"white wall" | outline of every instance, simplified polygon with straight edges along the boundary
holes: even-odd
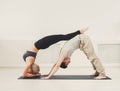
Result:
[[[90,30],[86,33],[92,38],[93,41],[120,41],[120,14],[119,10],[120,10],[119,0],[58,0],[8,0],[0,0],[0,47],[1,45],[0,50],[2,50],[0,54],[1,55],[0,60],[0,66],[16,66],[23,65],[23,63],[21,62],[16,63],[16,60],[20,61],[22,59],[20,58],[24,52],[34,41],[47,35],[61,33],[68,33],[76,30],[82,27],[89,26]],[[52,49],[48,49],[48,51],[50,50]],[[76,54],[75,57],[77,57]]]

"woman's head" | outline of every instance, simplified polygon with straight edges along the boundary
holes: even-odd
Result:
[[[40,69],[39,65],[38,65],[35,63],[34,63],[29,70],[29,73],[34,73],[32,74],[36,73],[34,74],[39,73]]]

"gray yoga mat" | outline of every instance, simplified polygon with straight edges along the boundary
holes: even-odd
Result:
[[[95,77],[91,75],[90,75],[55,75],[53,76],[49,79],[47,80],[97,80],[93,78]],[[30,77],[26,78],[20,77],[17,79],[37,79],[42,80],[40,78],[44,77],[42,76],[40,77],[34,77],[28,78]],[[112,80],[110,79],[112,78],[108,77],[104,79],[101,80]]]

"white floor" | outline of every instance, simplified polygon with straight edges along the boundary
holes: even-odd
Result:
[[[119,66],[117,67],[106,67],[106,71],[107,75],[108,76],[112,78],[112,80],[18,80],[17,78],[21,75],[23,68],[0,68],[0,91],[120,91],[120,68]],[[94,71],[91,68],[87,67],[75,67],[73,68],[69,68],[65,70],[61,69],[55,74],[65,74],[74,75],[72,74],[79,75],[87,75],[92,73]],[[43,68],[41,69],[43,74],[48,72],[49,70],[49,68]]]

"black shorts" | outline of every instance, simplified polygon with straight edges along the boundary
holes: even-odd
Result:
[[[31,51],[26,51],[26,53],[24,53],[23,58],[25,62],[26,60],[26,58],[30,56],[34,57],[35,59],[36,57],[36,53],[35,53]]]

